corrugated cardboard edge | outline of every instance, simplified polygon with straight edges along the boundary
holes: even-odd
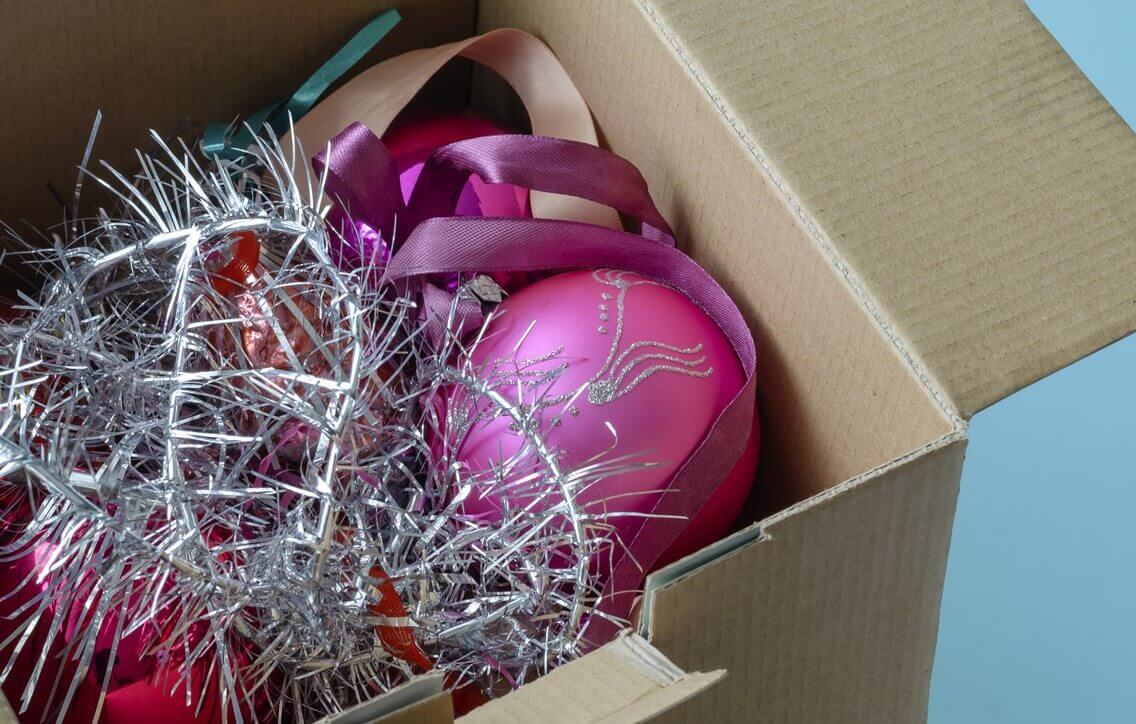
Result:
[[[965,417],[1135,329],[1136,259],[1131,243],[1136,227],[1136,138],[1020,0],[999,0],[969,9],[930,0],[738,4],[711,0],[696,7],[677,0],[638,0],[638,5],[791,206],[816,243],[934,396]]]
[[[18,720],[13,710],[4,694],[0,691],[0,724],[19,724]]]
[[[966,439],[959,431],[759,522],[763,535],[705,566],[677,577],[651,595],[650,640],[678,665],[689,669],[728,668],[731,685],[717,688],[667,717],[670,721],[916,722],[925,719],[946,561]]]
[[[374,720],[369,724],[451,724],[454,720],[452,699],[448,691],[444,691]]]
[[[539,722],[546,724],[585,722],[624,723],[647,721],[663,713],[673,711],[721,681],[727,675],[723,669],[701,673],[684,673],[660,652],[636,634],[624,633],[617,639],[575,661],[560,667],[519,689],[489,703],[458,719],[461,724],[487,724],[501,722]]]

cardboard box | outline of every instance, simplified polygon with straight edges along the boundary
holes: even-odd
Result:
[[[592,107],[606,144],[638,165],[686,249],[727,287],[751,322],[759,349],[759,400],[764,426],[763,461],[753,499],[734,536],[651,577],[640,638],[631,634],[475,712],[462,721],[641,721],[910,722],[925,719],[943,576],[970,415],[1136,328],[1136,138],[1019,0],[960,5],[932,0],[605,1],[395,1],[405,20],[378,52],[381,57],[503,26],[521,27],[544,39],[557,52]],[[6,109],[0,116],[0,218],[52,219],[44,184],[68,191],[96,108],[106,117],[96,153],[122,165],[149,127],[171,131],[181,117],[229,118],[285,96],[377,9],[370,0],[153,3],[43,1],[5,4],[0,39]],[[449,698],[436,687],[417,685],[418,693],[376,707],[384,722],[452,720]],[[458,66],[432,89],[434,94],[502,110],[509,100],[495,84]]]

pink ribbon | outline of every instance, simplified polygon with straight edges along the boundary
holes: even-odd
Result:
[[[687,295],[715,321],[732,344],[747,377],[741,389],[720,414],[702,442],[677,471],[670,486],[682,494],[662,496],[607,579],[599,608],[604,615],[590,618],[587,640],[596,646],[614,638],[629,615],[646,574],[683,531],[742,455],[751,426],[755,407],[755,350],[751,333],[740,311],[723,289],[697,263],[674,247],[674,234],[650,198],[645,180],[631,162],[589,144],[537,136],[507,135],[481,137],[440,147],[428,160],[404,214],[389,199],[373,205],[357,202],[383,193],[398,198],[399,188],[383,170],[389,159],[377,138],[360,124],[354,124],[333,139],[329,152],[312,160],[317,170],[328,168],[327,192],[351,202],[350,213],[374,228],[388,228],[397,216],[404,240],[387,263],[383,279],[406,293],[421,293],[431,307],[441,307],[445,291],[428,285],[427,277],[445,274],[510,272],[601,267],[632,271],[672,286]],[[640,234],[577,222],[542,219],[459,217],[452,215],[462,187],[472,173],[490,183],[507,183],[545,192],[575,196],[614,208],[640,221]]]

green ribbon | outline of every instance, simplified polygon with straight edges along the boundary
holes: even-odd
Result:
[[[207,124],[201,143],[204,154],[237,160],[253,142],[254,134],[267,123],[279,137],[289,129],[290,123],[306,114],[333,83],[341,77],[379,43],[401,19],[397,10],[388,9],[372,20],[344,44],[342,48],[323,65],[286,101],[261,108],[247,117],[244,122],[230,124],[215,122]]]

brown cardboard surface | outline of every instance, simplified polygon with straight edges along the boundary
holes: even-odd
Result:
[[[453,705],[450,693],[444,689],[444,673],[434,671],[416,677],[376,698],[362,702],[341,712],[321,718],[316,724],[371,724],[375,722],[423,722],[427,724],[449,724],[453,719]]]
[[[19,724],[14,712],[12,708],[3,693],[0,693],[0,724]]]
[[[560,57],[591,106],[605,143],[640,167],[660,208],[675,228],[681,244],[730,292],[753,328],[758,351],[757,374],[759,406],[763,421],[762,468],[747,519],[756,519],[899,457],[954,428],[949,412],[931,403],[929,390],[832,269],[777,190],[739,143],[736,134],[671,50],[660,41],[652,24],[633,3],[587,3],[570,5],[550,1],[484,0],[479,5],[479,32],[501,26],[518,26],[545,40]],[[501,102],[497,86],[480,79],[473,97],[491,106]]]
[[[909,344],[964,417],[1136,328],[1136,138],[1020,0],[960,4],[935,0],[705,0],[644,0],[641,6],[727,120],[754,160],[767,168],[819,245],[825,249],[884,323]]]
[[[892,464],[762,521],[763,537],[654,593],[650,640],[679,666],[689,669],[727,668],[730,683],[695,699],[666,720],[693,722],[736,721],[867,723],[924,721],[949,539],[966,440],[955,434]]]
[[[684,673],[652,646],[636,635],[626,634],[582,658],[559,668],[519,689],[489,703],[458,719],[463,724],[485,724],[501,722],[541,722],[545,724],[588,722],[620,723],[646,721],[690,700],[723,679],[726,672]]]
[[[359,67],[413,48],[460,39],[474,32],[475,0],[325,0],[306,2],[204,0],[187,2],[37,0],[5,3],[0,28],[0,59],[7,102],[0,118],[0,150],[5,172],[0,175],[0,219],[14,225],[24,218],[42,225],[60,222],[59,208],[46,188],[49,183],[70,204],[80,162],[97,109],[105,115],[94,154],[130,171],[133,148],[148,146],[148,130],[173,133],[186,118],[196,122],[227,121],[287,97],[358,29],[386,7],[398,8],[404,20]],[[461,81],[465,74],[459,67],[449,80]]]

